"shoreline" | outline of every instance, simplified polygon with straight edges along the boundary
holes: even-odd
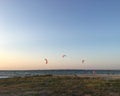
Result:
[[[0,79],[11,78],[24,77],[32,77],[36,76],[40,77],[47,76],[51,76],[55,77],[53,76],[58,77],[56,76],[65,77],[80,77],[84,78],[82,77],[94,78],[98,78],[111,79],[120,79],[120,74],[113,74],[115,75],[111,74],[107,75],[109,74],[78,74],[64,75],[59,75],[49,74],[45,74],[43,75],[26,75],[20,76],[22,75],[18,76],[10,76],[4,75],[0,75]]]

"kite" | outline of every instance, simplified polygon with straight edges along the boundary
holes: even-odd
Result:
[[[63,58],[67,56],[66,55],[62,55]]]
[[[82,65],[85,61],[86,60],[82,60]]]
[[[48,60],[46,58],[44,59],[46,64],[48,64]]]

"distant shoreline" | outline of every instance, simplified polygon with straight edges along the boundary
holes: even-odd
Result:
[[[47,75],[58,76],[74,76],[89,77],[95,77],[110,78],[119,78],[120,76],[120,70],[9,70],[5,71],[0,71],[0,76],[1,80],[3,78],[8,78],[19,77],[34,76],[43,76]]]
[[[67,71],[71,70],[69,71],[74,70],[93,70],[100,71],[101,70],[106,71],[104,70],[109,71],[120,71],[120,69],[27,69],[21,70],[23,69],[18,69],[12,70],[13,69],[9,70],[0,70],[1,71],[39,71],[52,70],[59,70],[57,71],[61,70],[65,71],[63,70],[69,70]]]
[[[49,76],[53,76],[58,77],[56,76],[65,77],[63,76],[68,77],[78,77],[87,78],[85,77],[92,78],[98,78],[111,79],[120,79],[120,74],[109,75],[107,74],[93,74],[95,75],[89,74],[79,74],[65,75],[56,75],[50,74],[47,74],[43,75],[31,75],[17,76],[0,76],[0,79],[11,78],[24,77],[33,77],[36,76],[41,77],[45,76],[43,77]]]

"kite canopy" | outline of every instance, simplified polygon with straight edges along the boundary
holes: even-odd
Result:
[[[45,64],[48,64],[48,61],[45,57],[44,61],[45,59]]]
[[[62,55],[63,58],[67,56],[66,55]]]
[[[82,65],[85,61],[86,60],[82,60]]]

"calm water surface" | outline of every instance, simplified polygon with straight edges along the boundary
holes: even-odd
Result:
[[[72,75],[77,74],[75,75],[86,74],[93,74],[93,71],[95,71],[96,74],[100,74],[115,75],[120,75],[120,70],[5,70],[6,71],[3,70],[1,71],[0,72],[0,78],[6,78],[18,76],[27,76],[42,75],[50,74],[55,75]]]

